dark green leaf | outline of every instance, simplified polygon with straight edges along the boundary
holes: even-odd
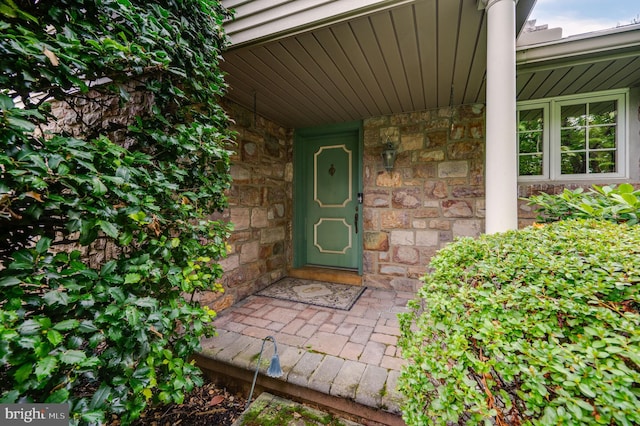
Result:
[[[32,365],[31,363],[27,363],[22,365],[14,372],[14,377],[17,383],[22,383],[27,380],[30,376],[33,370]]]
[[[93,177],[92,181],[93,187],[93,195],[99,196],[103,196],[107,192],[107,188],[98,177]]]
[[[59,404],[67,402],[69,398],[69,392],[66,388],[62,388],[56,390],[47,397],[45,401],[47,403],[52,403]]]
[[[107,276],[112,274],[116,271],[117,263],[113,260],[111,260],[107,262],[102,266],[100,273],[101,276]]]
[[[56,358],[52,356],[48,356],[41,359],[37,362],[35,372],[37,380],[42,380],[46,378],[51,375],[53,371],[57,368],[58,363]]]
[[[0,94],[0,109],[3,110],[7,110],[13,108],[14,108],[14,104],[11,98],[3,94]]]
[[[89,424],[103,424],[104,417],[104,413],[102,410],[104,410],[104,406],[98,406],[101,410],[97,410],[82,412],[81,416],[82,420],[83,420]]]
[[[98,331],[97,327],[95,325],[92,321],[88,320],[85,320],[81,322],[80,323],[77,331],[81,333],[89,333],[93,332]]]
[[[158,304],[158,303],[157,299],[150,297],[146,297],[142,298],[139,298],[135,303],[137,306],[149,308],[157,308]]]
[[[46,237],[41,237],[36,244],[36,250],[39,254],[43,254],[47,252],[51,244],[51,239]]]
[[[8,123],[12,126],[19,129],[20,131],[25,132],[32,132],[36,128],[35,124],[32,123],[26,120],[25,120],[18,118],[9,116],[7,119]]]
[[[68,350],[60,354],[60,362],[67,364],[78,364],[86,359],[86,355],[83,351],[75,350]]]
[[[101,230],[110,237],[113,238],[117,238],[118,236],[118,230],[116,226],[112,223],[100,220],[97,222],[100,227]]]
[[[9,276],[10,277],[5,277],[0,279],[0,287],[6,287],[19,285],[21,282],[21,280],[15,277]]]
[[[37,322],[33,320],[30,319],[25,321],[18,327],[18,331],[23,335],[28,335],[35,334],[39,332],[41,328],[41,325]]]
[[[53,290],[44,294],[43,298],[48,305],[52,305],[57,304],[66,306],[69,302],[69,298],[68,294],[60,290]]]
[[[65,331],[71,330],[78,327],[79,323],[79,321],[75,319],[67,319],[69,320],[64,320],[57,323],[52,327],[56,330]]]

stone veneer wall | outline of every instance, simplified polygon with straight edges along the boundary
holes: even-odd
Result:
[[[136,116],[145,116],[149,114],[154,104],[154,95],[146,91],[139,91],[138,87],[144,84],[146,78],[142,77],[122,84],[120,89],[129,93],[129,101],[123,104],[119,94],[105,93],[95,90],[90,90],[86,93],[69,94],[64,101],[57,101],[51,102],[51,114],[56,118],[45,126],[40,126],[38,131],[44,134],[48,132],[55,133],[67,133],[73,136],[89,140],[103,134],[108,136],[111,140],[129,149],[132,141],[127,139],[128,126],[134,124]]]
[[[364,121],[364,285],[412,291],[420,285],[418,279],[426,272],[431,258],[436,251],[459,236],[477,236],[484,231],[484,105],[467,105],[458,107],[371,118]],[[383,169],[380,155],[387,136],[399,150],[394,169],[389,173]]]
[[[467,236],[475,237],[484,232],[485,202],[484,174],[485,136],[485,105],[466,105],[456,107],[369,118],[364,121],[363,187],[364,251],[363,285],[414,292],[421,284],[419,280],[428,270],[431,257],[441,248],[458,237]],[[234,120],[238,143],[232,173],[234,181],[230,194],[230,208],[223,215],[235,224],[229,257],[223,260],[225,293],[207,295],[203,301],[219,311],[285,276],[292,263],[292,233],[293,131],[266,120],[238,106],[228,104],[228,110]],[[527,197],[539,192],[560,193],[564,188],[591,187],[591,182],[578,183],[524,183],[519,185],[519,197]],[[387,136],[399,150],[394,169],[390,173],[383,169],[381,156]],[[519,200],[519,226],[523,227],[535,222],[535,212],[525,201]],[[631,132],[631,144],[638,144],[638,132]],[[634,157],[629,163],[637,165],[640,160]]]
[[[223,218],[234,223],[234,230],[229,241],[230,253],[220,263],[225,273],[222,281],[225,293],[208,293],[201,298],[201,303],[206,303],[215,310],[220,311],[285,276],[291,261],[292,187],[293,130],[280,126],[231,103],[226,103],[225,107],[235,123],[232,127],[237,133],[235,151],[232,160],[231,173],[233,180],[229,196],[229,207],[223,214]]]
[[[371,118],[364,121],[363,181],[364,185],[364,258],[363,285],[414,292],[420,284],[419,278],[427,271],[429,261],[436,251],[458,236],[477,236],[484,230],[484,105],[470,105],[458,107]],[[236,123],[238,145],[232,168],[233,185],[230,194],[230,207],[223,216],[235,224],[230,243],[232,252],[220,263],[225,271],[224,281],[225,294],[208,294],[201,300],[219,311],[285,276],[292,261],[292,186],[293,176],[292,151],[293,129],[287,129],[266,120],[238,106],[229,104],[227,109]],[[380,156],[387,135],[399,150],[394,170],[390,173],[383,169]]]
[[[112,141],[130,148],[132,141],[126,137],[128,126],[134,124],[136,116],[145,116],[150,112],[154,102],[154,97],[152,93],[138,91],[137,87],[144,83],[145,78],[138,80],[131,80],[123,84],[121,89],[127,91],[130,97],[129,102],[122,104],[120,94],[104,93],[93,89],[85,93],[69,94],[64,101],[51,101],[51,115],[56,118],[45,125],[40,125],[36,130],[37,135],[64,133],[87,140],[106,134]],[[98,268],[108,260],[117,257],[119,251],[118,247],[106,239],[99,236],[90,246],[82,246],[72,243],[58,245],[57,250],[79,250],[85,260],[92,268]],[[59,235],[55,243],[60,243],[63,237]],[[71,241],[79,236],[77,234],[70,236]]]

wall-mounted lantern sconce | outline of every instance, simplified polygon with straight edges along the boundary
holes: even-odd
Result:
[[[397,151],[393,144],[387,135],[387,139],[384,151],[382,153],[382,158],[384,167],[389,173],[393,169],[395,160],[396,159]]]
[[[267,340],[271,340],[274,345],[274,354],[271,360],[269,367],[267,371],[267,376],[276,378],[280,377],[284,374],[281,367],[277,349],[277,344],[275,338],[272,336],[266,336],[263,340],[257,363],[255,372],[250,392],[245,409],[246,410],[250,405],[256,382],[260,365],[261,359],[265,344]]]

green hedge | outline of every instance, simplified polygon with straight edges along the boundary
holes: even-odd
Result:
[[[550,222],[574,218],[593,218],[601,220],[606,220],[618,223],[637,224],[640,219],[640,190],[635,189],[633,185],[625,183],[618,186],[614,185],[599,186],[595,185],[587,191],[581,188],[577,188],[573,190],[565,189],[559,194],[540,193],[529,198],[529,204],[535,207],[540,222]]]
[[[402,373],[400,387],[407,399],[403,412],[408,425],[461,423],[466,424],[486,423],[502,425],[537,424],[612,424],[631,425],[640,423],[640,297],[640,227],[589,220],[570,220],[503,233],[459,240],[443,249],[432,261],[433,272],[424,277],[424,286],[409,304],[409,312],[400,315],[402,335],[399,344],[409,363]]]

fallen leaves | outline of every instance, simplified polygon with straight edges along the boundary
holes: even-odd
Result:
[[[209,404],[213,406],[221,404],[225,400],[224,396],[220,395],[215,395],[211,400]]]
[[[179,425],[200,426],[230,426],[243,412],[247,401],[243,396],[232,393],[207,381],[203,386],[197,388],[187,395],[182,404],[172,404],[149,407],[143,411],[140,418],[134,422],[131,426],[175,426]],[[119,420],[115,418],[106,426],[120,426]]]
[[[59,66],[59,60],[56,54],[45,47],[43,52],[45,56],[49,59],[52,65],[56,67]]]

